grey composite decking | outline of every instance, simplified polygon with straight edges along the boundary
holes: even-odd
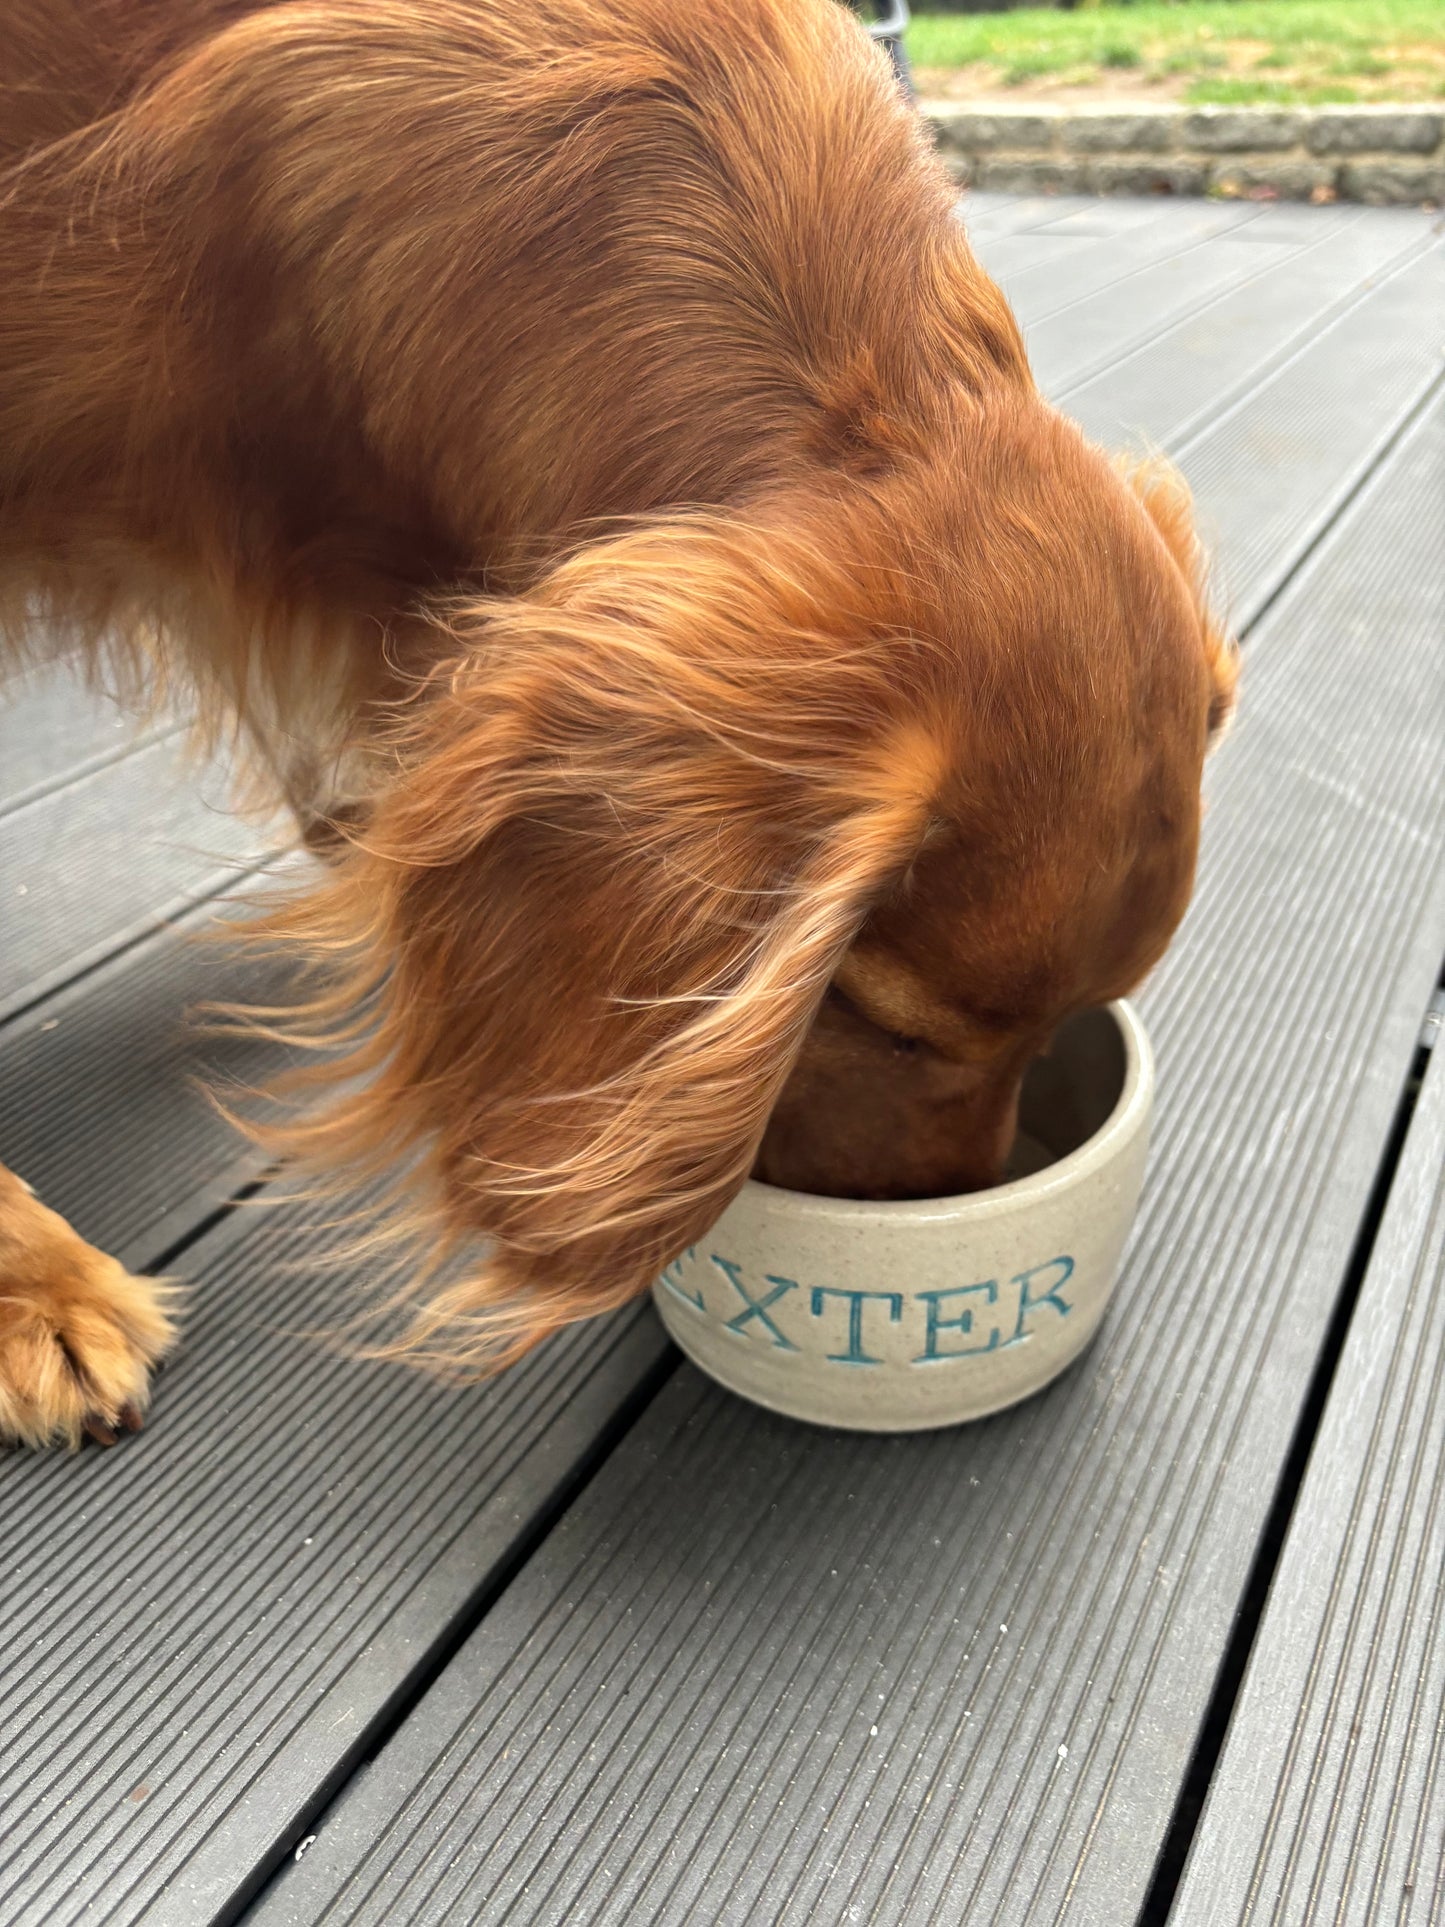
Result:
[[[261,1044],[203,1044],[195,1020],[202,1004],[222,990],[233,998],[267,1003],[285,992],[283,973],[218,942],[213,904],[154,933],[13,1021],[4,1031],[0,1103],[6,1160],[44,1197],[60,1201],[82,1234],[140,1271],[158,1268],[170,1246],[263,1168],[210,1100],[207,1089],[254,1087],[282,1066],[279,1053]]]
[[[5,877],[6,924],[0,959],[0,1019],[34,1005],[94,963],[185,913],[194,903],[219,894],[260,857],[265,844],[254,826],[224,811],[225,777],[217,771],[201,789],[190,783],[184,747],[176,737],[154,736],[126,756],[107,760],[88,758],[70,783],[41,791],[0,816],[0,869]],[[143,820],[150,834],[138,841],[134,827]]]
[[[1298,1921],[1421,1923],[1438,1919],[1445,1904],[1445,1396],[1445,1053],[1435,1053],[1356,1310],[1174,1916],[1175,1927],[1278,1927]]]
[[[4,796],[0,814],[8,815],[47,792],[67,787],[77,778],[109,763],[129,756],[155,736],[174,733],[179,725],[162,723],[141,728],[116,705],[92,697],[80,677],[67,674],[61,664],[49,664],[18,670],[0,682],[0,768],[4,773]]]
[[[357,1802],[379,1787],[376,1858],[394,1882],[417,1841],[444,1854],[457,1833],[392,1808],[413,1780],[461,1796],[499,1773],[514,1868],[532,1876],[515,1918],[588,1918],[652,1879],[644,1823],[692,1803],[742,1827],[731,1844],[677,1830],[703,1920],[755,1834],[769,1853],[800,1812],[781,1864],[821,1920],[849,1918],[818,1863],[806,1791],[766,1804],[778,1786],[832,1788],[850,1841],[905,1842],[892,1889],[939,1886],[966,1796],[945,1783],[917,1810],[905,1708],[917,1697],[919,1746],[953,1760],[964,1710],[987,1730],[990,1843],[977,1917],[1015,1921],[1037,1877],[1042,1917],[1127,1921],[1167,1825],[1254,1544],[1197,1485],[1218,1444],[1189,1445],[1216,1386],[1256,1459],[1227,1466],[1256,1525],[1277,1473],[1378,1161],[1440,953],[1440,729],[1398,679],[1429,668],[1398,544],[1428,509],[1438,245],[1419,215],[978,198],[979,251],[1013,246],[1015,298],[1053,383],[1111,426],[1178,445],[1246,615],[1296,575],[1252,640],[1247,719],[1220,762],[1200,909],[1150,1008],[1179,1113],[1208,1096],[1242,1137],[1195,1169],[1184,1123],[1166,1128],[1119,1317],[1094,1357],[1045,1399],[990,1427],[877,1448],[784,1427],[679,1374],[615,1453],[668,1357],[647,1311],[577,1336],[514,1380],[458,1396],[327,1356],[271,1327],[316,1322],[349,1282],[303,1271],[333,1236],[301,1209],[214,1215],[258,1170],[186,1083],[203,1055],[244,1080],[265,1068],[261,1057],[176,1039],[184,1004],[236,991],[235,967],[189,941],[185,901],[214,886],[215,817],[169,776],[153,788],[69,696],[47,756],[0,762],[0,790],[53,810],[52,866],[90,850],[93,819],[61,800],[125,764],[126,831],[159,886],[129,921],[112,853],[98,869],[97,923],[69,919],[20,986],[27,1013],[0,1030],[0,1149],[91,1233],[196,1280],[196,1311],[147,1433],[116,1453],[0,1465],[0,1532],[24,1557],[0,1576],[0,1621],[27,1671],[0,1696],[0,1921],[227,1919],[340,1789],[342,1803],[260,1912],[312,1920],[323,1894],[356,1892]],[[602,1764],[617,1784],[602,1821],[588,1777],[614,1732],[605,1653],[630,1621],[578,1636],[538,1682],[577,1724],[546,1771],[484,1755],[449,1780],[443,1735],[483,1716],[466,1692],[522,1665],[523,1619],[578,1544],[605,1546],[578,1583],[596,1603],[621,1570],[608,1538],[623,1487],[640,1511],[637,1615],[671,1628],[679,1658],[642,1651],[627,1736],[658,1719],[652,1754],[625,1737]],[[1178,1311],[1152,1293],[1156,1259],[1198,1250],[1194,1298],[1229,1268],[1236,1307],[1264,1274],[1271,1184],[1295,1201],[1282,1249],[1308,1285],[1268,1342],[1149,1370],[1143,1342]],[[921,1658],[895,1687],[860,1790],[847,1666],[891,1585],[939,1654],[931,1700]],[[1021,1605],[982,1652],[978,1706],[938,1705],[958,1652],[947,1575],[976,1558],[977,1584]],[[1261,1133],[1240,1107],[1281,1066],[1342,1131],[1310,1165],[1281,1106]],[[740,1660],[796,1594],[818,1684],[805,1698]],[[841,1564],[855,1609],[831,1616],[817,1545],[892,1492],[864,1572]],[[1378,717],[1339,680],[1346,661],[1370,677],[1376,611],[1393,595],[1401,652]],[[1078,1519],[1098,1516],[1103,1551],[1043,1503],[1037,1469],[1056,1451],[1085,1484]],[[815,1529],[784,1553],[735,1508],[790,1489]],[[1092,1742],[1035,1757],[1053,1693],[1074,1689]],[[680,1480],[720,1443],[735,1455],[737,1497]],[[1209,1029],[1228,1010],[1247,1017],[1231,1092]],[[1347,928],[1308,918],[1323,874],[1348,879]],[[432,1675],[478,1620],[483,1671]],[[1163,1580],[1146,1553],[1161,1529],[1196,1552]],[[915,1473],[939,1520],[925,1538],[906,1504]],[[1320,958],[1300,963],[1279,932],[1300,917]],[[887,1546],[912,1553],[915,1584],[883,1571]],[[630,1860],[593,1862],[615,1821]],[[680,1621],[702,1610],[716,1668]],[[1111,1701],[1086,1668],[1097,1658],[1124,1687]],[[1240,459],[1264,470],[1239,508]],[[1061,1651],[1043,1629],[1054,1607],[1068,1636]],[[396,1742],[355,1777],[397,1718]],[[659,1775],[685,1763],[668,1805]],[[600,1461],[596,1482],[548,1523]],[[526,1728],[524,1700],[496,1716]]]

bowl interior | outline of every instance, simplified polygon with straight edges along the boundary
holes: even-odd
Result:
[[[1116,1108],[1124,1088],[1127,1071],[1126,1044],[1118,1023],[1109,1009],[1095,1009],[1073,1018],[1058,1034],[1048,1055],[1035,1061],[1027,1073],[1020,1098],[1019,1131],[1006,1176],[1011,1180],[1033,1174],[1073,1152],[1101,1129]]]

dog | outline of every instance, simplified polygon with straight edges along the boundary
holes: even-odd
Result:
[[[1038,396],[1011,311],[972,255],[951,183],[878,51],[834,0],[256,0],[6,0],[0,96],[0,613],[9,661],[81,641],[98,673],[236,737],[326,864],[262,931],[326,969],[295,1030],[328,1042],[313,1098],[267,1141],[338,1183],[403,1170],[402,1220],[425,1249],[398,1352],[464,1378],[500,1369],[559,1326],[628,1301],[711,1222],[747,1177],[838,1196],[913,1197],[984,1187],[1001,1176],[1025,1068],[1068,1015],[1129,991],[1163,954],[1193,888],[1204,753],[1232,704],[1236,650],[1210,613],[1187,492],[1166,469],[1123,472]],[[142,1420],[150,1369],[175,1337],[168,1288],[122,1271],[6,1173],[0,1177],[0,1432],[27,1443],[113,1437]],[[484,1233],[490,1255],[445,1285],[435,1269]]]

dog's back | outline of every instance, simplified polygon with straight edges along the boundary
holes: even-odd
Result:
[[[233,700],[259,680],[286,709],[289,658],[334,652],[337,622],[365,621],[368,658],[425,589],[479,582],[520,584],[592,519],[739,500],[818,460],[867,464],[879,432],[974,370],[1023,369],[1008,311],[968,256],[946,181],[878,58],[830,0],[725,0],[702,11],[646,0],[624,7],[546,0],[496,10],[454,0],[329,0],[323,5],[172,4],[146,9],[22,6],[12,96],[0,106],[21,156],[0,179],[0,246],[13,272],[0,319],[0,579],[90,624],[161,621]]]

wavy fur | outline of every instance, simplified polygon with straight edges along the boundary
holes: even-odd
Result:
[[[1116,988],[1157,956],[1188,898],[1204,738],[1233,691],[1228,647],[1207,621],[1185,498],[1157,475],[1132,490],[1037,398],[1009,309],[970,253],[949,182],[863,33],[832,0],[526,0],[501,8],[470,0],[9,0],[0,136],[0,612],[12,656],[79,636],[97,670],[248,739],[264,780],[334,852],[331,872],[262,931],[309,958],[319,987],[293,1019],[256,1016],[315,1051],[322,1106],[262,1135],[336,1181],[401,1170],[405,1225],[423,1236],[412,1323],[394,1348],[463,1374],[496,1368],[557,1326],[631,1297],[715,1216],[760,1155],[827,1188],[836,1095],[804,1112],[781,1101],[824,1041],[818,1013],[842,964],[877,1039],[906,1026],[936,1057],[931,1095],[900,1094],[880,1186],[986,1182],[1028,1049],[1063,1009]],[[494,1253],[461,1284],[436,1285],[438,1264],[480,1233]]]

